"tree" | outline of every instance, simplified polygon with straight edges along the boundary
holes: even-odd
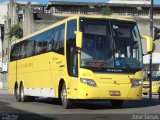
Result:
[[[108,16],[112,14],[113,13],[112,9],[111,9],[107,6],[103,8],[101,12],[103,15],[108,15]]]
[[[22,38],[23,36],[23,31],[19,24],[15,24],[14,26],[13,24],[13,28],[12,26],[10,30],[7,34],[9,37],[10,38],[14,37],[17,38]]]

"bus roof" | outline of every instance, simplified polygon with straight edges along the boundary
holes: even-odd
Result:
[[[42,32],[44,32],[48,30],[61,24],[66,22],[66,20],[69,20],[79,18],[81,17],[86,18],[90,18],[105,19],[111,19],[124,21],[128,21],[129,22],[130,21],[135,22],[135,20],[126,18],[118,18],[109,16],[97,15],[74,15],[76,16],[71,16],[65,19],[52,24],[47,27],[44,28],[35,32],[20,39],[15,40],[15,42],[10,45],[12,45],[27,39],[33,36],[37,35]]]

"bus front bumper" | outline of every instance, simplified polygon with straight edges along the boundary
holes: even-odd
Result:
[[[118,85],[112,84],[100,84],[96,87],[89,86],[85,84],[80,83],[83,85],[80,85],[80,86],[77,93],[78,93],[76,97],[76,99],[92,99],[109,100],[141,100],[142,98],[142,86],[139,86],[132,88],[130,84],[122,84]]]

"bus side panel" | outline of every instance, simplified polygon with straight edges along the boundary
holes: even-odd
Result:
[[[9,68],[8,72],[9,70],[8,75],[8,90],[10,94],[12,94],[14,89],[14,86],[16,82],[16,61],[12,62],[10,62],[9,64]]]
[[[33,59],[35,67],[34,68],[34,73],[32,79],[33,77],[34,85],[33,83],[32,87],[39,88],[53,88],[54,84],[52,80],[55,78],[52,76],[51,69],[51,64],[53,53],[51,52],[49,53],[48,53],[37,56]]]
[[[47,54],[43,54],[32,57],[26,58],[18,61],[18,65],[17,67],[18,69],[17,74],[18,72],[17,78],[18,80],[23,82],[24,87],[25,91],[25,94],[33,96],[35,95],[38,96],[47,96],[47,91],[48,91],[52,88],[53,88],[52,76],[51,71],[51,67],[50,62],[52,57],[51,53],[45,53]],[[52,96],[54,94],[51,90],[52,94],[51,92]]]
[[[22,80],[27,88],[49,88],[53,85],[51,85],[52,76],[51,78],[50,65],[50,54],[46,53],[46,54],[39,55],[32,57],[31,57],[21,60],[18,61],[18,80]]]
[[[55,97],[58,97],[58,89],[60,80],[63,79],[66,83],[67,86],[68,84],[68,80],[66,76],[68,76],[67,71],[66,57],[64,55],[56,54],[58,53],[53,53],[51,61],[52,61],[51,64],[51,69],[52,75],[54,86],[55,93]]]

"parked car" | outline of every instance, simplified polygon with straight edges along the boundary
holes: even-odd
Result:
[[[156,75],[152,77],[152,94],[158,94],[160,87],[160,75]],[[142,92],[145,96],[146,95],[148,94],[150,90],[149,83],[149,79],[146,79],[143,83],[143,88]]]

